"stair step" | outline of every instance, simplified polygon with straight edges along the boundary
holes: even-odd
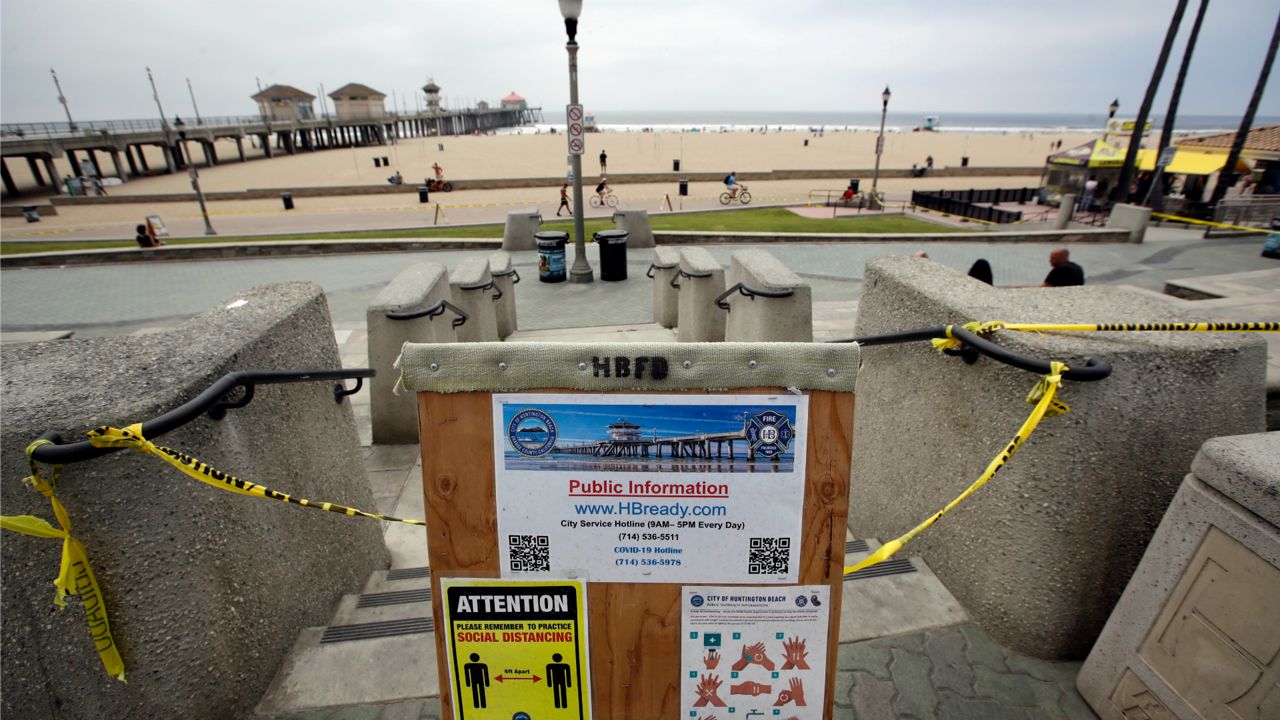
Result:
[[[424,589],[416,589],[362,594],[358,604],[358,608],[367,608],[406,603],[431,602],[431,592],[429,588]]]
[[[387,704],[435,697],[440,693],[434,635],[400,635],[353,642],[323,643],[324,628],[307,628],[301,634],[255,711],[257,716],[276,716],[330,708]]]
[[[335,625],[324,629],[319,643],[324,644],[379,638],[393,637],[403,635],[429,633],[433,632],[433,619],[429,617],[412,617],[393,620],[345,625]]]
[[[845,549],[846,553],[859,552],[869,552],[869,547],[867,541],[862,539],[847,541]]]
[[[373,572],[365,584],[361,592],[365,594],[375,594],[388,591],[399,591],[426,588],[430,588],[430,578],[426,576],[401,579],[388,578],[388,573],[395,571],[382,570]]]
[[[392,581],[419,578],[428,578],[430,575],[430,567],[422,567],[400,568],[388,570],[386,575],[387,579]]]
[[[886,560],[853,573],[847,573],[844,577],[845,582],[916,572],[916,568],[908,558]]]

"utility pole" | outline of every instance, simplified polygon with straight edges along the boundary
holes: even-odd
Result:
[[[63,105],[68,121],[70,131],[74,132],[78,129],[73,120],[69,111],[69,107],[66,99],[61,89],[59,81],[55,71],[51,67],[50,71],[58,93],[58,100]]]

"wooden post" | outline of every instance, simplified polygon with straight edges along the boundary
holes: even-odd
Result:
[[[425,505],[435,627],[445,629],[440,590],[441,577],[497,577],[501,575],[497,521],[491,394],[487,392],[423,393],[418,394]],[[643,720],[676,717],[680,708],[681,584],[624,583],[591,583],[588,587],[590,653],[594,717],[615,720]],[[810,391],[805,483],[798,584],[831,586],[825,690],[835,691],[854,407],[853,393]],[[452,717],[451,679],[448,674],[446,632],[438,630],[435,634],[443,716]],[[810,703],[823,702],[824,718],[833,718],[834,699],[829,692],[820,700],[817,692],[810,696]],[[777,393],[775,388],[749,388],[729,392],[736,395]]]

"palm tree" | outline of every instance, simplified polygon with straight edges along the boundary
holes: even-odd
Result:
[[[1121,173],[1112,194],[1114,200],[1127,199],[1129,185],[1133,178],[1137,155],[1150,111],[1185,10],[1188,0],[1178,0],[1164,42],[1136,120],[1129,143]]]
[[[1170,145],[1181,93],[1209,1],[1201,0],[1196,17],[1189,35],[1179,71],[1174,84],[1159,143],[1157,157]],[[1162,170],[1158,168],[1149,194],[1151,207],[1158,212],[1164,210],[1164,184],[1161,179]]]
[[[1251,99],[1236,135],[1226,164],[1220,172],[1218,180],[1210,200],[1210,205],[1216,205],[1224,198],[1227,188],[1235,182],[1235,168],[1240,156],[1265,88],[1271,68],[1277,53],[1277,47],[1280,42],[1280,17],[1278,17],[1276,27],[1270,42],[1270,46]]]

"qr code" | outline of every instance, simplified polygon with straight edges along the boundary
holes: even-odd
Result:
[[[785,537],[777,538],[751,538],[749,546],[748,573],[754,575],[772,575],[789,573],[790,559],[790,538]]]
[[[518,572],[550,572],[550,558],[549,537],[545,535],[509,535],[510,570]]]

